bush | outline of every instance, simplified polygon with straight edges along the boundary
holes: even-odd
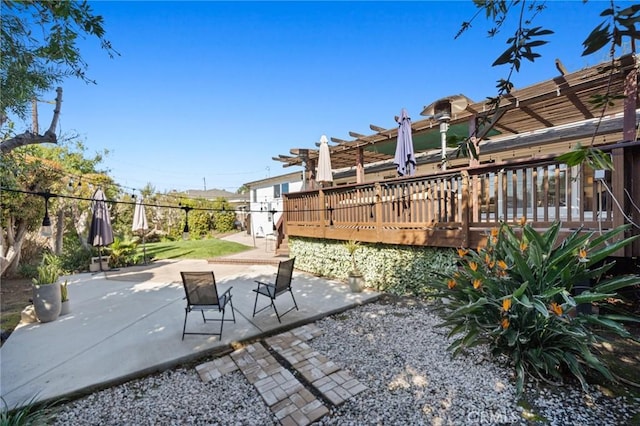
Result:
[[[613,242],[613,237],[623,232],[627,227],[620,227],[596,238],[592,232],[575,231],[561,243],[557,245],[560,223],[556,223],[541,235],[529,225],[524,225],[518,235],[507,223],[491,231],[486,248],[478,251],[459,249],[460,267],[437,284],[440,296],[448,302],[441,305],[446,322],[441,325],[453,327],[449,335],[456,337],[450,348],[455,355],[464,348],[483,343],[489,343],[494,355],[505,354],[511,358],[516,370],[518,393],[522,392],[525,377],[562,381],[565,376],[575,376],[586,389],[585,372],[597,371],[610,380],[615,381],[604,361],[598,357],[593,345],[605,339],[599,332],[613,332],[623,337],[632,337],[619,321],[639,319],[612,315],[584,314],[575,315],[575,305],[617,297],[617,290],[640,283],[640,276],[603,277],[614,264],[606,261],[607,257],[632,241],[635,237]],[[572,297],[572,286],[585,281],[595,284],[591,289]]]
[[[92,256],[92,252],[83,247],[76,232],[68,232],[70,233],[65,233],[63,245],[63,251],[61,258],[63,270],[70,273],[77,271],[87,270],[89,264]]]
[[[28,264],[22,263],[20,263],[18,271],[19,276],[24,278],[28,278],[31,279],[36,277],[38,273],[37,269],[37,265]]]
[[[234,230],[234,225],[236,220],[236,216],[230,203],[226,199],[222,198],[219,198],[214,201],[213,205],[215,210],[213,214],[214,226],[215,231],[222,233],[229,232]]]
[[[189,229],[191,238],[196,239],[200,239],[206,237],[209,233],[213,227],[213,222],[212,215],[210,212],[202,210],[193,210],[189,215]]]
[[[110,246],[109,265],[116,268],[134,265],[142,262],[142,254],[137,254],[137,242],[130,240],[126,241],[118,237],[115,237],[113,242]]]

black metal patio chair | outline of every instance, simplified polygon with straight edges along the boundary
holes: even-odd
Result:
[[[210,335],[218,335],[221,339],[223,327],[225,321],[233,321],[235,324],[235,315],[232,300],[231,287],[225,291],[222,295],[219,295],[213,271],[207,271],[205,272],[181,272],[183,284],[185,291],[187,303],[183,328],[182,339],[183,341],[185,334]],[[216,333],[192,332],[186,332],[187,319],[188,314],[193,311],[200,311],[204,322],[209,322],[220,321],[220,330]],[[221,314],[221,318],[205,318],[205,311],[216,311]],[[231,307],[232,319],[225,319],[226,307],[228,303]]]
[[[253,318],[258,313],[272,306],[280,323],[281,323],[281,317],[290,312],[294,309],[299,310],[291,288],[292,276],[294,268],[295,258],[279,262],[278,270],[275,283],[270,283],[256,280],[255,282],[258,283],[258,287],[253,290],[256,294],[253,313]],[[276,298],[287,291],[290,293],[295,305],[282,314],[279,314],[275,302]],[[268,297],[270,300],[270,304],[256,311],[258,298],[260,295]]]

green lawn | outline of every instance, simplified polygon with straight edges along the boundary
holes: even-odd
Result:
[[[251,249],[251,247],[236,243],[213,238],[202,240],[183,240],[166,242],[150,243],[146,243],[146,248],[147,258],[152,258],[157,260],[168,259],[207,259],[236,253]],[[142,245],[138,245],[138,250],[142,251]]]

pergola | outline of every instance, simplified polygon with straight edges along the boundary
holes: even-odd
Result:
[[[617,101],[606,109],[605,116],[625,112],[625,120],[634,120],[624,124],[624,131],[616,130],[616,136],[599,132],[595,139],[596,144],[608,141],[635,140],[635,111],[638,100],[637,89],[637,59],[632,53],[612,61],[571,73],[566,72],[560,61],[555,60],[559,75],[549,80],[514,91],[502,98],[498,107],[490,110],[486,101],[474,102],[461,94],[440,99],[425,107],[421,114],[426,118],[412,122],[414,149],[416,154],[441,148],[441,136],[440,125],[442,117],[437,110],[443,106],[449,107],[447,136],[457,135],[461,138],[475,136],[477,141],[485,141],[538,131],[600,117],[603,107],[592,102],[596,97],[608,94],[624,97],[624,101]],[[350,141],[333,137],[329,138],[336,145],[330,146],[331,161],[334,169],[355,167],[357,183],[364,183],[364,164],[394,159],[398,128],[385,128],[371,124],[370,128],[373,133],[367,135],[349,131]],[[283,163],[283,167],[302,166],[313,181],[319,150],[314,148],[295,148],[290,150],[290,155],[280,155],[272,158]]]

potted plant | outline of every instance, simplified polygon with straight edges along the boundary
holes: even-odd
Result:
[[[68,296],[68,287],[67,289],[68,284],[67,280],[62,284],[60,284],[61,296],[61,309],[60,316],[65,315],[69,313],[70,311],[70,304]]]
[[[57,259],[53,254],[45,254],[41,263],[37,268],[37,277],[33,279],[33,303],[35,312],[37,317],[40,322],[47,322],[54,321],[60,315],[62,300],[60,285],[56,285],[61,274],[61,268]]]
[[[357,266],[355,255],[356,251],[361,247],[359,242],[354,240],[350,240],[345,243],[345,247],[351,256],[352,268],[348,275],[348,281],[352,292],[360,292],[364,289],[365,285],[365,281],[363,275]]]

